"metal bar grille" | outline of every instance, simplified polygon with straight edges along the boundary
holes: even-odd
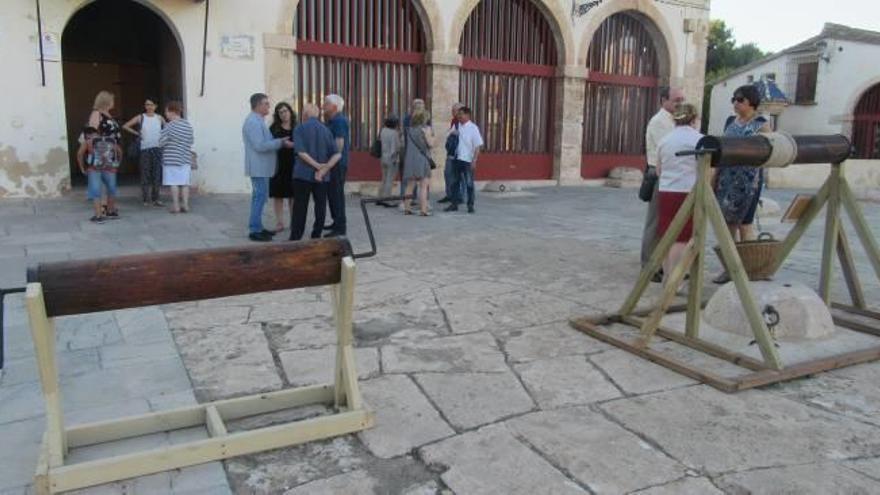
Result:
[[[479,125],[484,136],[486,153],[550,154],[552,146],[554,78],[557,61],[557,46],[550,25],[544,16],[530,0],[482,0],[471,13],[463,28],[460,49],[463,59],[460,75],[460,99],[474,111],[473,119]]]
[[[860,99],[855,109],[854,114],[852,141],[856,150],[854,157],[862,159],[880,159],[880,83],[869,89]]]
[[[644,132],[658,102],[658,59],[652,39],[640,20],[626,13],[618,13],[605,20],[594,35],[587,57],[587,68],[591,70],[586,85],[584,120],[583,153],[587,155],[640,155],[644,153]]]
[[[298,86],[296,105],[300,111],[305,102],[320,103],[327,94],[336,93],[345,99],[347,113],[351,120],[352,151],[367,151],[378,133],[385,116],[393,112],[402,117],[415,95],[424,95],[426,86],[426,71],[424,65],[425,38],[421,22],[410,0],[300,0],[294,24],[297,41],[296,81]],[[357,169],[359,157],[367,155],[355,154],[352,158],[352,165]]]

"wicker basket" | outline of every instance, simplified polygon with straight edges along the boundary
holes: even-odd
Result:
[[[736,243],[736,247],[745,269],[747,275],[750,281],[770,280],[775,272],[774,267],[777,255],[782,247],[783,242],[774,239],[772,235],[768,233],[760,233],[758,240],[740,242]],[[714,249],[726,271],[731,272],[721,256],[720,247],[715,246]]]

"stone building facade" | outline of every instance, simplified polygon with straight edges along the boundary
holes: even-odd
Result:
[[[347,97],[354,132],[358,135],[350,179],[353,189],[371,185],[380,167],[365,153],[384,115],[407,113],[405,100],[422,96],[433,112],[435,133],[443,134],[448,125],[448,108],[459,99],[474,107],[477,123],[491,141],[478,170],[477,180],[515,180],[530,184],[581,184],[603,177],[612,166],[642,164],[641,126],[657,106],[656,91],[660,85],[681,86],[690,100],[699,103],[703,89],[709,0],[259,0],[251,3],[226,0],[54,0],[41,2],[39,13],[33,0],[7,0],[0,23],[0,51],[6,72],[2,93],[4,116],[0,124],[0,197],[46,197],[60,194],[79,183],[70,158],[96,92],[105,88],[115,93],[120,121],[138,114],[144,96],[182,100],[195,130],[200,166],[193,179],[206,192],[246,192],[250,185],[243,175],[240,127],[251,92],[266,91],[273,101],[287,100],[297,106],[333,91]],[[437,146],[435,160],[442,165],[442,146]],[[121,172],[134,175],[134,164],[127,164]]]

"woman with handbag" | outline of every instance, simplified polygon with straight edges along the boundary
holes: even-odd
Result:
[[[125,131],[135,136],[129,147],[128,154],[130,158],[137,159],[139,164],[143,206],[147,207],[151,205],[158,207],[164,206],[159,197],[159,191],[162,181],[162,165],[161,161],[162,153],[159,143],[161,131],[165,124],[164,118],[156,112],[157,106],[157,99],[147,97],[144,103],[144,113],[134,117],[122,126]]]
[[[434,146],[434,135],[428,124],[430,117],[427,111],[419,110],[412,115],[410,126],[405,128],[404,135],[405,147],[403,180],[406,185],[407,194],[413,194],[413,190],[418,184],[418,191],[420,211],[420,216],[429,216],[428,205],[428,188],[432,169],[436,167],[430,156],[430,148]],[[411,199],[404,199],[404,215],[412,214],[410,207]]]

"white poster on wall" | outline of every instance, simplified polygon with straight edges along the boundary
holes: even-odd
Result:
[[[221,56],[225,58],[247,60],[254,60],[254,37],[249,35],[223,35],[221,38],[221,48],[220,52]]]
[[[44,61],[51,61],[56,62],[61,61],[60,38],[59,33],[47,32],[42,32],[42,57]],[[37,57],[39,60],[40,54],[40,47],[38,43],[37,48]]]

